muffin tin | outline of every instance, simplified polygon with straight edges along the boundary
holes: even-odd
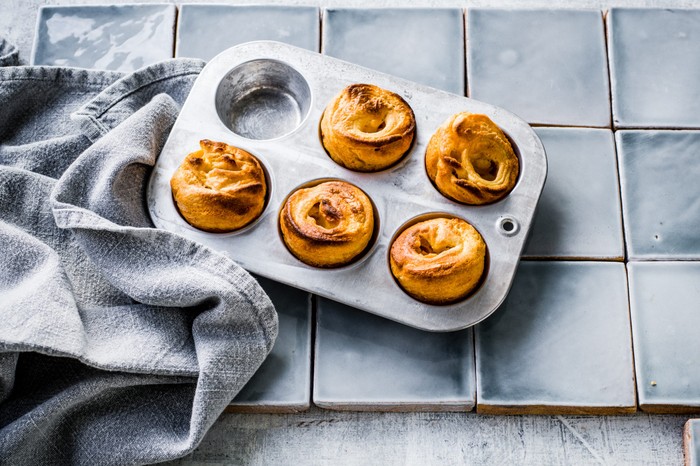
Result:
[[[209,62],[196,81],[155,166],[148,187],[148,207],[154,224],[202,243],[229,255],[247,270],[416,328],[434,331],[454,331],[474,325],[489,316],[502,303],[509,289],[545,182],[547,167],[544,149],[538,137],[526,122],[501,108],[448,93],[278,42],[251,42],[226,50]],[[188,153],[198,150],[201,138],[224,142],[241,148],[258,157],[267,172],[269,187],[267,205],[259,219],[241,230],[229,233],[208,233],[192,227],[179,215],[172,198],[169,179]],[[450,305],[429,305],[413,299],[399,287],[389,269],[388,248],[401,227],[438,214],[461,218],[472,224],[482,235],[488,247],[488,267],[480,286],[468,298]],[[322,179],[340,179],[356,185],[370,197],[378,213],[378,229],[373,243],[363,256],[347,266],[324,270],[303,264],[288,251],[279,235],[278,216],[285,198],[298,187]],[[433,133],[451,114],[464,111],[487,114],[508,136],[520,161],[520,173],[514,189],[503,199],[490,205],[468,206],[451,201],[438,192],[426,175],[424,158],[426,146]],[[411,105],[416,117],[416,137],[408,154],[396,165],[376,173],[353,172],[334,163],[320,143],[319,124],[324,108],[343,88],[354,83],[371,83],[399,94]]]

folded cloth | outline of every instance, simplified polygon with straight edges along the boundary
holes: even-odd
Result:
[[[254,373],[270,351],[277,333],[277,317],[273,306],[256,281],[229,258],[173,233],[154,229],[147,212],[145,190],[149,174],[173,124],[178,111],[204,63],[176,58],[129,74],[62,68],[17,66],[17,51],[0,39],[0,126],[0,374],[0,463],[16,465],[91,464],[145,464],[175,459],[193,450],[222,411]]]

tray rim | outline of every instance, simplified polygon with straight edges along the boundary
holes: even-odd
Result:
[[[189,101],[207,95],[213,95],[226,74],[238,66],[253,60],[268,59],[285,63],[297,71],[306,79],[311,90],[310,110],[298,127],[288,134],[270,140],[251,140],[235,134],[220,121],[215,107],[210,110],[216,115],[216,133],[226,137],[226,142],[243,148],[260,157],[269,173],[271,179],[275,179],[274,170],[270,170],[269,157],[254,150],[259,147],[280,145],[283,141],[297,137],[304,131],[309,132],[309,127],[317,127],[318,122],[314,120],[314,113],[325,107],[327,100],[319,101],[320,88],[318,71],[306,69],[305,65],[321,62],[329,68],[338,68],[351,74],[372,77],[372,82],[383,87],[403,89],[405,99],[407,92],[409,101],[416,95],[422,98],[431,97],[440,101],[454,102],[465,111],[485,113],[501,126],[517,147],[521,161],[521,173],[514,189],[504,200],[484,206],[465,206],[441,197],[443,204],[432,210],[420,210],[421,214],[438,211],[444,211],[467,219],[483,234],[482,230],[472,221],[473,213],[480,210],[483,217],[496,217],[500,219],[505,215],[512,215],[507,209],[516,201],[506,202],[520,188],[519,203],[531,206],[527,212],[518,211],[517,218],[520,230],[516,236],[517,242],[510,253],[505,281],[500,276],[498,285],[502,291],[496,298],[492,297],[488,305],[489,309],[473,313],[477,317],[465,318],[453,317],[442,321],[434,315],[427,317],[406,316],[405,311],[385,311],[367,306],[317,286],[305,286],[298,281],[292,281],[281,271],[269,271],[251,266],[230,253],[229,257],[251,271],[274,280],[311,292],[419,329],[433,331],[456,331],[473,326],[495,312],[507,295],[511,285],[534,218],[537,203],[544,187],[547,169],[545,150],[539,138],[531,126],[515,115],[501,108],[373,70],[338,59],[275,41],[254,41],[232,47],[222,52],[209,62],[196,81],[171,132],[151,175],[148,185],[148,210],[154,223],[157,227],[175,231],[216,249],[219,242],[205,239],[212,234],[198,231],[179,218],[182,225],[174,229],[160,218],[155,206],[158,201],[154,195],[165,176],[162,171],[163,160],[168,158],[177,137],[188,130],[181,127],[189,114],[197,104]],[[405,158],[413,162],[400,161],[396,166],[377,173],[356,173],[340,167],[322,176],[333,178],[339,173],[341,178],[354,184],[367,192],[366,185],[355,183],[355,179],[374,177],[388,177],[398,170],[417,171],[416,165],[424,166],[423,155],[419,148],[423,141],[415,143]],[[421,307],[424,313],[429,309],[438,314],[447,309],[465,309],[474,296],[483,292],[480,288],[474,295],[458,303],[446,306],[437,306],[420,303],[408,297],[415,304],[411,308]],[[279,208],[271,196],[267,210],[262,216],[269,216]],[[443,118],[434,115],[425,117],[425,121],[442,123]],[[334,164],[324,152],[325,162],[321,157],[317,162],[321,165]],[[215,86],[207,92],[204,88],[208,80],[216,79]],[[293,180],[292,185],[302,184],[318,176]],[[294,258],[297,268],[319,270],[301,263]],[[405,221],[414,217],[414,213],[407,213],[402,217]],[[380,235],[393,236],[394,230],[380,232]],[[416,138],[429,138],[433,132],[424,136],[418,131]],[[180,161],[187,154],[188,150],[180,150]],[[236,237],[238,232],[222,234],[226,237]],[[352,271],[359,267],[351,265],[342,269]],[[495,280],[488,276],[483,286]],[[418,111],[412,102],[418,125]],[[337,77],[326,78],[325,84],[329,80],[339,81]],[[361,82],[347,77],[346,82]],[[407,300],[397,299],[397,305]],[[412,169],[404,168],[412,162]],[[373,255],[380,248],[375,245]],[[403,291],[397,288],[399,293],[407,297]],[[274,186],[273,190],[279,191],[280,187]],[[438,193],[431,184],[430,189]],[[419,207],[426,203],[418,202]],[[527,188],[521,187],[527,182]],[[318,158],[315,153],[311,158]]]

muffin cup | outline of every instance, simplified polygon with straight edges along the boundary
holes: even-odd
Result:
[[[408,293],[399,281],[394,275],[391,269],[391,247],[399,236],[407,229],[419,223],[437,218],[458,219],[464,221],[473,226],[468,220],[459,216],[450,213],[442,212],[428,212],[414,217],[408,220],[397,229],[392,236],[387,249],[386,263],[388,270],[398,287],[405,293],[413,299],[420,301],[420,300]],[[489,273],[489,247],[484,238],[486,249],[484,259],[484,268],[480,278],[476,285],[464,296],[458,299],[442,304],[430,304],[438,306],[446,306],[453,305],[468,299],[477,294],[484,283]],[[479,230],[475,228],[482,238],[484,237]]]
[[[360,188],[352,183],[342,179],[330,178],[323,178],[309,181],[300,185],[288,193],[281,204],[279,209],[278,216],[280,220],[278,223],[278,234],[280,239],[295,258],[307,265],[328,270],[339,269],[347,269],[359,265],[367,255],[371,251],[375,248],[381,227],[379,214],[375,204],[370,196]],[[358,189],[365,194],[371,205],[373,214],[373,227],[371,236],[367,244],[362,251],[357,254],[350,260],[341,264],[328,266],[315,266],[306,262],[295,253],[284,240],[284,235],[281,228],[282,217],[284,209],[290,197],[296,192],[302,189],[311,188],[330,181],[344,182]]]
[[[295,69],[282,61],[266,59],[256,59],[238,65],[225,75],[218,85],[215,103],[218,114],[222,122],[234,133],[249,139],[264,140],[277,138],[290,133],[299,127],[307,116],[311,105],[311,91],[305,78]]]

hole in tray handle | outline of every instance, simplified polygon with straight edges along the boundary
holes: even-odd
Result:
[[[511,217],[501,217],[498,221],[497,227],[499,232],[505,236],[514,236],[519,232],[520,228],[518,221]]]

